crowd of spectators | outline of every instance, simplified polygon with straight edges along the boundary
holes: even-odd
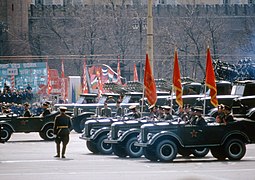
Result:
[[[42,104],[41,102],[35,102],[35,99],[32,91],[32,87],[28,84],[26,88],[23,90],[19,90],[10,88],[5,82],[4,85],[3,90],[0,90],[0,108],[1,112],[11,113],[19,115],[23,115],[25,110],[24,104],[29,104],[29,108],[31,112],[34,116],[40,115],[43,111]]]

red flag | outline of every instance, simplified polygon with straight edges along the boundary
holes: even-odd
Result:
[[[135,82],[140,81],[138,79],[138,75],[137,71],[136,64],[134,64],[134,80]]]
[[[86,59],[84,60],[83,71],[83,78],[82,89],[82,93],[88,93],[87,79],[86,72]]]
[[[118,60],[117,71],[117,84],[122,84],[121,79],[121,75],[120,64],[120,60],[118,56]]]
[[[144,80],[145,96],[146,96],[148,101],[150,105],[154,105],[156,103],[157,99],[156,86],[153,74],[150,66],[150,63],[149,58],[147,53],[146,56],[146,60],[144,76]]]
[[[50,70],[48,64],[49,63],[46,63],[47,69],[47,94],[49,95],[51,93],[52,87],[51,83]]]
[[[183,107],[183,103],[182,96],[183,92],[182,91],[182,86],[181,81],[180,70],[178,60],[178,56],[176,48],[174,54],[174,59],[173,76],[173,91],[175,92],[176,96],[176,103],[180,106],[178,107]]]
[[[101,78],[101,71],[100,73],[101,69],[101,67],[98,71],[97,69],[96,76],[97,74],[98,84],[98,97],[101,97],[101,95],[103,92],[103,86]]]
[[[66,90],[65,86],[65,82],[64,67],[64,63],[62,59],[61,64],[61,92],[63,100],[65,101],[66,97],[66,95],[65,88]]]
[[[209,46],[207,49],[207,53],[206,70],[206,75],[205,82],[206,86],[210,89],[211,103],[214,107],[217,107],[218,105],[218,101],[216,95],[217,97],[217,91],[215,79],[215,75],[212,62]]]

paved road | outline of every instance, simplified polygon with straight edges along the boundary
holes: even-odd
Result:
[[[85,146],[85,141],[79,139],[79,134],[71,132],[71,141],[67,150],[66,159],[57,159],[52,157],[55,155],[55,146],[54,142],[48,142],[41,140],[37,133],[24,134],[22,133],[13,134],[9,142],[4,144],[0,144],[0,180],[17,180],[21,179],[32,180],[52,180],[63,179],[74,180],[78,179],[95,180],[127,180],[149,180],[153,179],[158,180],[164,179],[197,180],[216,180],[229,179],[234,180],[236,179],[255,180],[255,145],[248,145],[246,155],[241,161],[235,162],[227,161],[221,162],[217,161],[209,154],[204,159],[196,159],[194,158],[184,159],[178,156],[176,160],[172,163],[153,163],[144,158],[134,159],[122,159],[112,155],[106,156],[98,155],[94,155],[89,152]]]

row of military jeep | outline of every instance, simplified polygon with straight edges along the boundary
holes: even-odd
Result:
[[[170,121],[159,122],[156,120],[148,118],[134,119],[135,120],[125,119],[121,120],[115,119],[98,119],[90,120],[85,123],[84,131],[80,138],[86,141],[86,147],[93,153],[98,154],[114,154],[119,157],[139,158],[144,155],[144,157],[151,161],[155,161],[170,162],[174,160],[178,154],[179,154],[185,157],[192,155],[200,158],[206,156],[210,152],[217,160],[224,160],[227,158],[230,160],[238,160],[242,159],[246,152],[246,145],[248,144],[255,143],[255,136],[253,132],[255,131],[255,121],[245,118],[235,118],[235,121],[228,124],[220,124],[215,122],[215,118],[211,117],[205,117],[207,125],[203,126],[187,124],[181,121],[179,117],[174,116],[174,119]]]
[[[217,85],[218,90],[218,94],[222,94],[217,96],[219,103],[226,104],[233,107],[234,116],[247,118],[254,119],[255,110],[254,99],[254,93],[253,89],[255,85],[254,81],[246,81],[244,82],[239,82],[232,86],[232,84],[228,82],[218,82]],[[19,132],[39,132],[39,135],[45,140],[53,140],[54,138],[52,131],[54,117],[59,112],[55,111],[48,116],[44,118],[38,117],[33,117],[29,118],[19,117],[14,114],[1,115],[0,120],[3,128],[1,134],[1,139],[4,141],[8,141],[10,138],[12,133]],[[107,100],[107,95],[112,97],[112,93],[101,97],[99,103],[94,103],[94,98],[96,98],[96,95],[91,96],[81,95],[81,101],[75,104],[64,104],[64,106],[70,106],[68,110],[73,110],[68,114],[73,116],[72,120],[73,124],[73,128],[76,132],[80,133],[83,131],[86,121],[90,120],[92,115],[94,117],[103,105],[103,102]],[[207,111],[211,116],[215,116],[216,109],[213,109],[210,105],[209,98],[202,94],[203,88],[200,83],[187,83],[183,86],[184,92],[183,99],[185,104],[197,105],[198,104],[206,99]],[[142,98],[142,93],[135,93],[131,92],[126,94],[123,99],[121,106],[126,109],[131,105],[141,106],[141,102],[138,101]],[[158,93],[157,105],[169,105],[171,98],[175,99],[175,96],[171,97],[167,92]],[[115,103],[107,104],[112,108],[114,113]],[[145,99],[145,105],[143,109],[146,113],[147,104]],[[106,121],[115,121],[118,119],[106,119]],[[189,89],[192,89],[192,94],[189,93]],[[119,95],[115,95],[115,99],[119,97]],[[85,102],[86,100],[86,104],[82,104]],[[176,106],[175,102],[173,106]],[[100,127],[104,125],[99,125]]]

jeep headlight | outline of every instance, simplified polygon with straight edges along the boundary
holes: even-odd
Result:
[[[153,136],[153,134],[152,133],[148,133],[147,136],[147,140],[149,141]]]
[[[91,129],[90,132],[91,137],[96,131],[95,129]]]
[[[119,130],[117,134],[118,137],[121,137],[124,132],[121,130]]]

